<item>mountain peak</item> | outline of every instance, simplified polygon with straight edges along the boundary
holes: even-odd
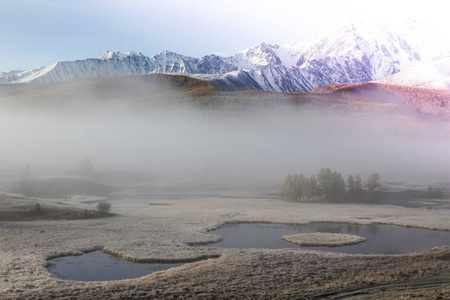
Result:
[[[166,55],[174,52],[168,50],[164,50],[160,52],[159,51],[158,55]]]
[[[172,56],[183,56],[179,54],[168,50],[163,50],[165,51],[162,51],[155,55],[154,57],[159,56],[165,56],[163,57]]]
[[[130,56],[138,56],[143,57],[144,55],[140,52],[139,51],[137,52],[130,51],[123,53],[122,53],[119,51],[114,51],[108,50],[101,54],[102,55],[98,58],[102,60],[113,59],[123,59]]]

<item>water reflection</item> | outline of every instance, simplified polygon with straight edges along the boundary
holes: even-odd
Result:
[[[320,232],[337,233],[357,235],[366,238],[366,242],[354,245],[338,247],[303,247],[309,249],[355,254],[403,254],[416,252],[419,253],[432,248],[450,244],[450,232],[428,230],[416,228],[407,228],[399,226],[374,224],[368,225],[349,225],[338,223],[311,223],[302,225],[284,224],[250,223],[242,223],[240,224],[227,224],[221,228],[211,232],[219,235],[224,239],[220,242],[206,245],[210,247],[229,248],[268,248],[272,249],[291,248],[296,248],[300,246],[281,240],[281,236],[302,233],[309,233]]]
[[[372,235],[376,235],[377,234],[379,230],[379,226],[375,224],[370,224],[372,225],[368,225],[368,232],[372,234]]]

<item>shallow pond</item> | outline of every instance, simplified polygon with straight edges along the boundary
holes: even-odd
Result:
[[[450,232],[410,228],[398,226],[373,224],[369,225],[353,225],[337,223],[310,223],[301,225],[283,224],[255,223],[239,223],[237,224],[227,224],[220,228],[211,232],[222,237],[222,241],[206,245],[208,247],[231,248],[268,248],[272,249],[291,248],[298,248],[300,246],[281,240],[282,236],[303,233],[325,232],[330,233],[352,234],[364,237],[366,241],[359,244],[346,246],[334,247],[301,247],[307,249],[337,252],[352,254],[394,254],[419,253],[434,247],[446,245],[450,247]]]
[[[134,278],[138,278],[157,271],[165,270],[182,265],[182,263],[168,264],[133,263],[116,257],[100,251],[96,251],[76,256],[68,256],[50,260],[48,270],[59,278],[68,280],[87,281],[101,281],[118,280]]]

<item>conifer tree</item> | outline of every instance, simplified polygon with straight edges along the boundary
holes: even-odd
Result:
[[[381,184],[379,183],[380,177],[377,173],[372,173],[374,174],[369,175],[364,182],[364,186],[366,187],[369,192],[373,193],[375,189],[381,187]]]
[[[362,179],[359,173],[355,176],[355,190],[358,191],[362,190]]]

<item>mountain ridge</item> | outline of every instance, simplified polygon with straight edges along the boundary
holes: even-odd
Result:
[[[87,78],[103,76],[134,75],[152,73],[162,73],[181,74],[213,81],[217,85],[230,90],[269,90],[283,92],[308,92],[329,84],[352,84],[377,80],[394,74],[413,66],[429,62],[434,58],[442,54],[430,45],[422,45],[424,37],[418,38],[410,33],[419,26],[413,22],[402,35],[384,27],[374,29],[352,24],[345,26],[312,41],[281,46],[264,43],[240,51],[228,58],[212,54],[197,58],[186,56],[165,50],[149,58],[140,52],[122,52],[106,51],[97,58],[82,60],[57,62],[45,68],[21,73],[0,73],[0,83],[33,83],[58,81],[79,78]]]

